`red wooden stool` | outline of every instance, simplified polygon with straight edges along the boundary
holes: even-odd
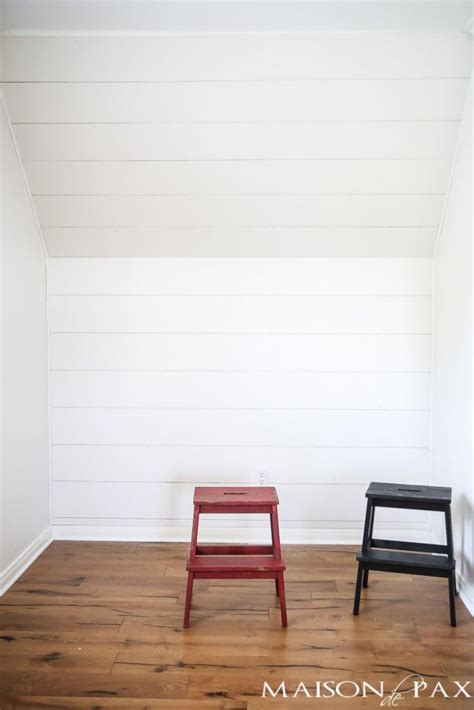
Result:
[[[196,487],[194,497],[194,511],[190,555],[186,567],[188,574],[184,618],[184,627],[189,627],[189,621],[194,579],[274,579],[277,594],[280,600],[281,622],[283,627],[287,627],[287,619],[284,577],[285,564],[281,556],[281,550],[277,507],[279,502],[275,487]],[[221,514],[226,513],[265,513],[270,514],[272,545],[197,545],[199,518],[201,513]]]

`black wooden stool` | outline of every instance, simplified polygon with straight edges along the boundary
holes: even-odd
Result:
[[[451,488],[443,487],[421,486],[372,482],[366,492],[367,505],[362,544],[362,549],[357,555],[358,567],[355,592],[353,614],[358,615],[362,586],[368,587],[369,570],[373,570],[448,578],[451,626],[456,626],[455,596],[457,592],[455,578],[455,565],[451,516]],[[446,545],[374,539],[373,532],[376,506],[383,507],[411,509],[444,512],[446,531]]]

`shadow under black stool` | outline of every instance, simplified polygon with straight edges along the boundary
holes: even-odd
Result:
[[[447,578],[448,582],[451,626],[456,626],[455,596],[457,592],[455,578],[455,562],[453,550],[453,540],[451,514],[451,487],[422,486],[372,482],[366,492],[367,504],[362,545],[362,549],[357,555],[358,567],[355,592],[353,615],[358,615],[362,586],[368,587],[369,570],[375,570]],[[420,543],[378,539],[373,538],[375,511],[376,507],[384,507],[444,512],[446,532],[446,545]]]

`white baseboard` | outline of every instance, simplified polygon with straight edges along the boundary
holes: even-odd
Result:
[[[0,598],[26,570],[53,540],[52,529],[49,525],[22,553],[20,553],[14,561],[10,563],[6,569],[0,573]]]
[[[459,571],[459,558],[457,562],[456,580],[457,588],[459,592],[459,596],[465,606],[472,616],[474,616],[474,591],[472,587]],[[433,537],[436,544],[446,544],[433,530]]]
[[[140,541],[159,542],[181,542],[190,543],[191,527],[153,526],[115,526],[65,525],[53,525],[53,538],[59,540],[106,541],[135,542]],[[282,544],[334,544],[361,545],[362,528],[280,528]],[[202,542],[250,542],[258,544],[269,542],[270,532],[262,528],[251,528],[237,527],[221,529],[217,528],[201,527],[199,537]],[[433,542],[433,537],[431,531],[407,529],[386,529],[379,527],[378,536],[406,541]]]
[[[457,584],[459,592],[459,595],[464,604],[473,617],[474,615],[474,592],[471,585],[469,585],[467,581],[463,576],[458,573],[457,576]]]

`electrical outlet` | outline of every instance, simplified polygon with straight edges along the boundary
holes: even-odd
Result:
[[[268,472],[264,470],[262,470],[257,472],[256,479],[257,485],[261,486],[265,486],[268,485]]]

